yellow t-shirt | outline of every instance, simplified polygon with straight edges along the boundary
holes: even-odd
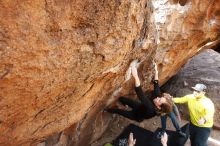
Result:
[[[187,103],[190,115],[190,119],[191,123],[195,125],[195,126],[202,127],[209,127],[209,128],[213,126],[213,122],[214,114],[215,111],[213,102],[208,98],[205,96],[203,96],[199,98],[195,98],[193,94],[192,94],[179,98],[173,98],[173,101],[176,103]],[[206,122],[204,124],[200,125],[199,126],[198,122],[201,118],[205,118]]]

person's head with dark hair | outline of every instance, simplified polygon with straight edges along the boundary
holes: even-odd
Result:
[[[157,109],[160,109],[158,110],[162,113],[170,113],[173,109],[173,104],[170,94],[166,93],[164,93],[163,92],[162,97],[158,97],[153,100],[154,103]]]
[[[164,113],[170,113],[173,109],[173,103],[171,98],[168,98],[164,97],[166,100],[167,101],[161,104],[161,112]]]

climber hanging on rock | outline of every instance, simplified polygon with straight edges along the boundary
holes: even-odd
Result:
[[[132,120],[134,120],[140,122],[144,120],[144,119],[148,119],[153,117],[157,115],[160,115],[166,113],[170,113],[172,110],[172,100],[168,98],[164,97],[159,97],[160,95],[160,88],[159,88],[157,76],[155,76],[154,84],[153,97],[152,99],[146,97],[140,85],[140,80],[138,76],[136,65],[137,64],[137,60],[135,60],[131,63],[130,68],[131,66],[131,73],[135,80],[135,90],[138,97],[141,102],[136,101],[125,97],[119,97],[119,100],[124,106],[127,105],[133,109],[130,111],[114,108],[107,108],[106,110],[111,113],[116,113]],[[155,74],[157,74],[158,73],[156,69]]]
[[[119,101],[124,105],[128,105],[132,110],[129,111],[121,109],[115,108],[111,108],[105,109],[109,112],[112,113],[116,113],[125,117],[129,119],[134,120],[138,122],[142,122],[144,119],[148,119],[153,117],[157,115],[157,116],[161,116],[162,128],[162,130],[159,135],[158,138],[165,132],[166,128],[166,119],[168,115],[171,119],[173,124],[177,131],[179,135],[184,136],[185,136],[185,132],[184,134],[180,129],[180,127],[178,121],[177,121],[174,113],[179,113],[177,108],[173,103],[171,97],[168,93],[165,93],[161,94],[161,93],[158,81],[158,71],[156,63],[154,63],[154,67],[155,71],[154,80],[153,82],[154,88],[152,95],[152,98],[147,98],[142,90],[141,86],[140,85],[140,80],[137,71],[137,66],[138,62],[139,61],[135,60],[131,63],[130,67],[131,73],[135,80],[135,90],[138,97],[141,102],[137,101],[124,97],[119,97]],[[173,109],[175,109],[175,112],[173,112]]]

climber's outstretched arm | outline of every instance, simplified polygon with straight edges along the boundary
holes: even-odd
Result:
[[[139,87],[140,85],[140,80],[138,74],[137,69],[135,65],[131,66],[132,77],[133,76],[135,80],[135,87]]]

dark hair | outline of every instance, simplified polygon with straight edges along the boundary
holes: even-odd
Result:
[[[170,113],[173,109],[173,102],[171,98],[167,96],[164,96],[164,97],[166,100],[166,102],[161,104],[161,111],[160,109],[161,113]]]

